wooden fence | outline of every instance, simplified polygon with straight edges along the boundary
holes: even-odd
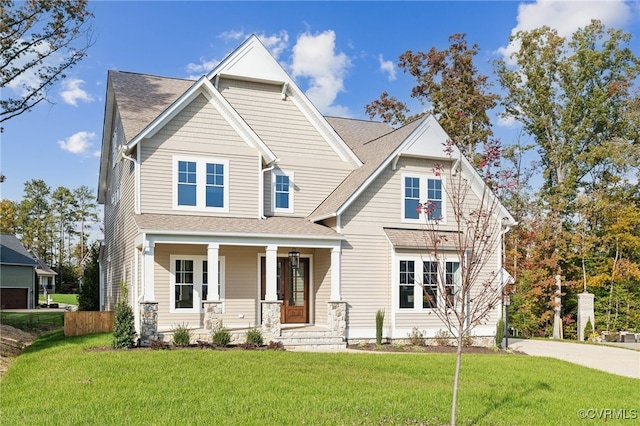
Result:
[[[70,312],[65,312],[64,319],[64,332],[65,336],[75,336],[95,333],[108,332],[113,331],[114,319],[114,311],[108,311],[100,312],[96,311],[74,311]]]

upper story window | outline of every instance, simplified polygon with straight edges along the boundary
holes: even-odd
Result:
[[[174,207],[180,209],[228,211],[229,177],[228,160],[188,158],[174,158]]]
[[[286,173],[280,170],[274,170],[272,173],[272,210],[274,213],[279,212],[292,213],[294,210],[294,198],[293,191],[294,187],[293,180],[293,173]]]
[[[419,205],[427,206],[426,220],[444,220],[444,202],[442,185],[442,181],[440,177],[415,174],[416,175],[402,174],[402,221],[407,222],[420,222],[425,220],[425,214],[423,209],[419,214],[418,209]]]

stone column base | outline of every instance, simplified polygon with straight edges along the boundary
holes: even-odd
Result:
[[[347,303],[343,301],[335,302],[330,301],[328,304],[328,314],[327,321],[328,327],[332,332],[335,337],[346,337],[347,313]]]
[[[140,307],[141,317],[139,342],[140,346],[150,346],[150,340],[154,340],[158,339],[157,326],[157,320],[158,302],[141,302]]]
[[[223,301],[203,301],[204,308],[205,312],[204,319],[204,329],[212,333],[223,326],[222,316],[223,310]]]
[[[267,338],[280,337],[281,333],[281,309],[282,301],[261,301],[262,317],[262,331]]]

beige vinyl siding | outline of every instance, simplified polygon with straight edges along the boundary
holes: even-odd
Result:
[[[313,304],[310,308],[311,317],[316,325],[327,325],[327,312],[331,294],[331,251],[327,249],[315,249],[313,259],[313,271],[311,287]]]
[[[129,160],[123,159],[113,166],[109,164],[110,169],[108,188],[104,210],[105,238],[106,247],[104,258],[107,262],[103,267],[106,289],[104,310],[113,310],[121,295],[120,282],[124,282],[128,291],[129,299],[128,301],[131,305],[136,298],[132,290],[133,278],[134,241],[137,230],[131,214],[134,209],[135,185],[135,165]],[[122,128],[119,118],[114,122],[118,129],[118,144],[122,143]]]
[[[322,136],[307,119],[290,98],[283,100],[281,94],[282,86],[235,80],[220,79],[219,89],[224,96],[279,159],[277,167],[286,173],[294,173],[295,193],[294,197],[295,209],[294,216],[306,216],[313,211],[353,168],[349,163],[340,159],[338,155]],[[265,176],[265,212],[270,212],[271,202],[271,173]]]
[[[413,158],[401,157],[395,171],[389,166],[358,198],[345,212],[341,217],[343,230],[350,247],[342,252],[342,295],[349,305],[349,329],[375,331],[375,314],[378,309],[386,308],[385,324],[389,325],[394,315],[396,330],[401,329],[410,330],[414,327],[435,331],[444,328],[442,322],[434,315],[428,315],[426,310],[405,311],[391,305],[392,301],[397,305],[398,295],[398,278],[391,275],[394,268],[392,262],[394,250],[384,233],[383,227],[401,227],[411,229],[422,229],[420,224],[403,222],[401,216],[403,199],[402,194],[402,179],[405,174],[431,175],[434,165],[432,161]],[[455,230],[455,225],[452,220],[451,206],[445,201],[446,214],[449,219],[442,229]],[[486,267],[486,274],[497,271],[498,259],[496,254]],[[449,184],[446,179],[448,173],[444,172],[445,185]],[[396,336],[393,338],[405,338],[407,334]],[[414,252],[418,257],[422,254]]]
[[[156,213],[165,214],[169,212],[188,215],[213,214],[217,216],[256,217],[258,213],[259,177],[259,155],[257,150],[247,145],[204,96],[200,95],[151,138],[141,143],[141,212],[146,213]],[[221,160],[226,160],[230,163],[228,169],[229,177],[229,213],[174,209],[174,156]]]

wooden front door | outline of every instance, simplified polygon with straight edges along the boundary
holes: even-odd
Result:
[[[299,269],[291,269],[288,257],[278,257],[277,262],[277,274],[276,283],[278,300],[282,300],[281,317],[281,323],[308,323],[309,287],[309,258],[301,258],[299,262]],[[266,259],[262,257],[261,262],[262,277],[261,282],[261,291],[262,299],[264,300],[266,289],[266,280],[265,276],[266,264]]]

